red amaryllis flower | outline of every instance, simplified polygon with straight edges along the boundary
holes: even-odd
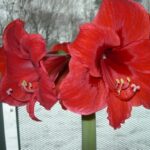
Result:
[[[0,55],[6,57],[6,64],[4,65],[5,71],[0,84],[0,101],[10,104],[10,105],[19,106],[27,104],[27,109],[31,118],[35,120],[39,120],[34,116],[34,106],[36,101],[41,102],[39,103],[47,109],[50,109],[57,101],[56,91],[55,88],[55,84],[52,79],[55,73],[53,70],[51,71],[50,76],[46,69],[47,64],[49,65],[52,63],[53,67],[51,69],[54,69],[56,63],[55,61],[49,62],[50,58],[48,59],[46,55],[46,46],[45,42],[41,36],[37,34],[28,34],[24,29],[24,23],[20,20],[15,20],[7,26],[4,32],[3,39],[3,51],[6,55]]]
[[[96,17],[92,23],[87,24],[80,26],[80,31],[75,41],[68,46],[71,59],[69,66],[69,73],[62,83],[60,89],[60,97],[63,104],[66,108],[74,112],[85,115],[91,114],[107,106],[108,118],[111,126],[118,129],[126,119],[130,117],[132,106],[137,106],[142,105],[147,108],[150,108],[150,86],[149,88],[150,80],[150,42],[149,38],[150,30],[150,23],[148,14],[141,5],[131,0],[103,0],[102,5]]]

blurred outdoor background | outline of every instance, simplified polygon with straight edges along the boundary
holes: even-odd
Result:
[[[11,21],[17,18],[19,18],[25,21],[26,23],[26,27],[29,32],[38,33],[42,34],[46,40],[48,44],[48,46],[56,42],[70,41],[75,36],[78,29],[79,24],[90,21],[92,19],[96,12],[98,8],[101,1],[102,0],[43,0],[0,0],[0,36],[1,36],[4,29],[7,24]],[[136,0],[140,2],[148,9],[150,8],[150,1],[148,0]]]

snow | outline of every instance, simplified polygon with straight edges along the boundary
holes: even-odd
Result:
[[[62,111],[59,105],[56,105],[51,111],[47,111],[40,107],[36,106],[36,114],[43,122],[36,122],[31,120],[28,116],[24,107],[20,111],[20,118],[21,140],[22,150],[42,150],[40,149],[47,150],[81,150],[81,123],[80,116],[76,114],[66,111]],[[98,147],[97,150],[150,150],[150,138],[149,140],[150,133],[150,111],[143,108],[143,107],[133,108],[132,117],[127,120],[125,124],[124,123],[120,129],[115,130],[111,127],[109,125],[107,118],[106,110],[103,110],[97,113],[97,143]],[[16,127],[15,110],[12,106],[11,109],[14,112],[10,112],[10,108],[8,105],[4,105],[5,113],[5,122],[7,145],[7,150],[17,150],[17,140]]]

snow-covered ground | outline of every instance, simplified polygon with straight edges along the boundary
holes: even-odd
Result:
[[[66,111],[62,111],[59,105],[56,105],[51,111],[47,111],[37,106],[36,113],[38,117],[43,121],[41,122],[35,122],[29,119],[28,115],[25,110],[25,108],[21,108],[20,115],[20,120],[21,140],[22,150],[81,150],[81,123],[80,116]],[[98,150],[150,150],[150,111],[140,107],[136,108],[132,111],[132,118],[128,119],[121,129],[115,130],[111,128],[108,124],[106,110],[100,111],[97,115],[97,138]],[[7,105],[4,106],[5,112],[5,122],[7,145],[7,150],[18,150],[17,146],[16,121],[14,112],[16,111],[12,106],[11,108]]]

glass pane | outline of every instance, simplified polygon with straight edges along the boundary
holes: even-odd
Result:
[[[36,115],[43,121],[41,122],[36,122],[30,119],[26,111],[26,107],[19,108],[19,120],[20,134],[21,146],[21,150],[42,150],[40,149],[47,150],[80,150],[81,146],[81,125],[80,116],[72,113],[68,112],[62,110],[59,105],[57,105],[50,111],[46,111],[37,105],[36,110]]]
[[[111,127],[110,127],[107,119],[107,115],[106,110],[100,111],[102,112],[97,113],[97,138],[98,150],[143,150],[149,150],[150,148],[150,137],[149,139],[150,133],[150,111],[142,107],[138,107],[140,108],[134,108],[132,112],[132,114],[130,118],[126,120],[125,124],[122,124],[122,127],[119,129],[115,130]]]

